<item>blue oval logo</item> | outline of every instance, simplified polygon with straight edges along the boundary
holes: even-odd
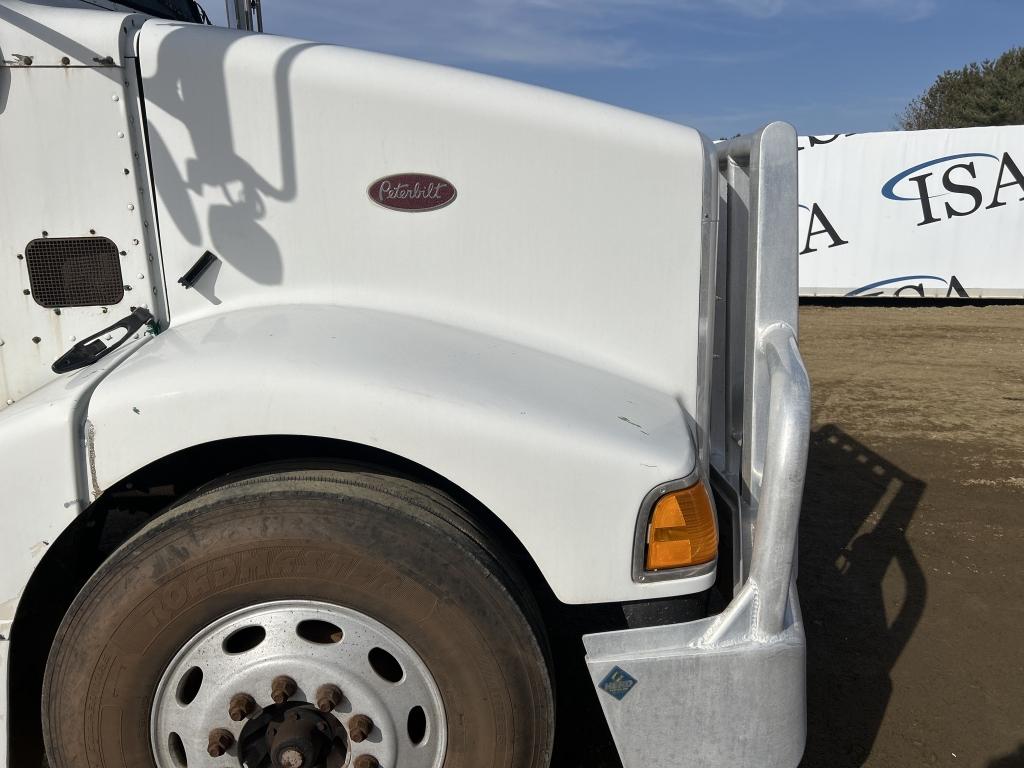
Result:
[[[882,187],[881,194],[888,199],[896,201],[919,201],[921,197],[904,197],[896,194],[895,189],[896,185],[918,171],[950,161],[973,157],[988,158],[998,161],[998,157],[985,153],[961,153],[931,160],[908,169],[893,177]]]

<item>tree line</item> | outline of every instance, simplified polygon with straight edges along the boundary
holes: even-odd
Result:
[[[961,69],[946,71],[921,95],[914,99],[898,117],[898,127],[904,130],[1012,125],[1024,125],[1024,46],[1007,51],[994,60],[971,63]]]

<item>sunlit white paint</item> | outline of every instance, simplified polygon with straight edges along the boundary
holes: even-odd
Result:
[[[104,489],[139,467],[183,448],[223,438],[265,434],[294,434],[341,438],[393,452],[441,474],[488,506],[521,540],[560,599],[570,603],[637,600],[707,589],[715,575],[658,584],[634,584],[631,579],[631,545],[636,513],[646,492],[661,482],[689,474],[696,460],[683,412],[671,395],[603,371],[474,331],[379,311],[321,306],[249,308],[176,325],[139,350],[100,385],[89,403],[88,418],[95,431],[95,478]]]
[[[324,45],[154,21],[142,29],[139,46],[173,324],[245,307],[312,303],[377,308],[473,329],[620,374],[674,395],[691,414],[696,410],[703,150],[699,134],[682,126],[557,93],[461,71]],[[435,173],[457,187],[458,199],[444,209],[428,213],[401,213],[374,205],[365,191],[372,182],[393,173]],[[189,292],[173,283],[209,248],[224,262]]]
[[[699,135],[686,128],[559,94],[439,67],[289,40],[153,21],[143,28],[138,41],[170,307],[171,334],[100,390],[89,411],[97,430],[96,473],[101,490],[166,453],[210,440],[252,434],[314,434],[373,445],[426,465],[477,496],[519,535],[560,597],[571,602],[624,600],[690,592],[707,586],[708,577],[653,586],[631,582],[629,541],[639,503],[652,486],[692,471],[692,444],[685,424],[696,403],[703,149]],[[458,188],[458,200],[441,211],[411,214],[380,208],[365,194],[368,184],[388,173],[437,173]],[[190,291],[173,283],[208,249],[221,259]],[[521,409],[548,420],[515,438],[500,404]],[[650,426],[630,415],[630,403],[656,402]],[[655,435],[660,430],[650,457],[635,440]],[[298,307],[323,306],[314,323]],[[402,406],[409,391],[423,394],[424,402]],[[331,344],[332,333],[358,346]],[[610,454],[619,459],[593,473]]]
[[[129,306],[148,305],[154,298],[148,283],[155,275],[146,250],[146,217],[139,201],[139,186],[148,187],[144,164],[133,155],[138,147],[128,121],[133,106],[124,80],[131,69],[96,62],[121,60],[120,48],[144,17],[88,10],[52,8],[5,0],[0,6],[0,57],[10,61],[14,52],[32,57],[32,66],[0,66],[0,281],[0,335],[5,342],[0,349],[0,411],[55,378],[49,366],[75,343],[72,338],[85,338],[129,314]],[[120,258],[124,282],[132,284],[120,303],[106,307],[63,307],[59,313],[39,305],[31,295],[26,262],[18,258],[30,241],[45,236],[54,237],[87,237],[93,234],[111,239],[124,254]],[[67,50],[70,66],[59,63]],[[140,282],[132,278],[138,273],[150,279]]]
[[[102,308],[64,309],[60,315],[41,307],[22,292],[29,287],[24,262],[15,258],[29,241],[47,232],[54,236],[83,236],[92,231],[111,238],[125,251],[123,266],[126,274],[156,275],[146,253],[138,187],[148,185],[132,152],[140,145],[129,121],[134,106],[125,85],[127,57],[135,27],[145,18],[134,14],[104,12],[70,0],[56,0],[47,5],[6,0],[0,3],[0,59],[17,65],[0,65],[0,286],[0,482],[5,494],[0,523],[0,637],[9,638],[16,609],[30,574],[62,531],[91,502],[84,458],[84,401],[107,370],[131,351],[127,348],[88,370],[58,378],[50,370],[50,364],[73,344],[127,314],[129,305],[147,304],[146,288],[127,294],[121,305]],[[7,641],[0,644],[0,768],[7,766]]]
[[[707,589],[713,576],[640,586],[629,577],[632,536],[638,506],[651,487],[692,472],[695,460],[688,420],[696,410],[703,152],[700,136],[690,129],[583,100],[463,72],[297,41],[150,20],[137,34],[123,15],[39,7],[5,0],[0,5],[0,54],[30,45],[49,61],[63,52],[96,70],[0,69],[7,107],[0,128],[47,116],[33,143],[19,142],[25,156],[1,155],[5,162],[63,175],[37,207],[56,223],[46,226],[12,197],[4,198],[4,214],[27,213],[3,231],[19,242],[37,229],[73,234],[105,229],[141,243],[124,274],[145,276],[135,290],[157,290],[153,308],[166,331],[133,355],[131,349],[81,373],[51,380],[46,367],[68,345],[122,316],[83,311],[76,326],[54,328],[32,362],[13,340],[47,312],[25,303],[0,326],[4,372],[35,371],[15,385],[16,402],[0,414],[0,482],[25,515],[0,517],[5,566],[0,585],[5,630],[38,557],[95,495],[150,461],[190,445],[239,435],[306,434],[364,443],[401,455],[445,476],[487,505],[518,535],[558,595],[568,602],[627,601]],[[436,173],[456,185],[459,198],[443,210],[415,215],[380,208],[365,195],[371,181],[400,172]],[[146,160],[134,117],[133,45],[138,44],[160,221],[161,247],[145,254],[148,188],[122,173],[135,150]],[[189,292],[175,282],[207,248],[222,260]],[[45,139],[48,131],[53,157],[32,159]],[[0,285],[21,291],[20,276],[6,275]]]

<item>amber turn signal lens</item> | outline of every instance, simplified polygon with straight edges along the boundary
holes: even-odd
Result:
[[[704,564],[712,561],[717,557],[718,535],[713,504],[703,483],[699,482],[688,488],[667,493],[658,500],[652,513],[648,531],[647,544],[646,569],[650,571]]]

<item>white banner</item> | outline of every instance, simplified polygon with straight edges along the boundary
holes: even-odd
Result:
[[[800,265],[800,294],[804,296],[1024,297],[1024,126],[857,134],[799,138]]]

